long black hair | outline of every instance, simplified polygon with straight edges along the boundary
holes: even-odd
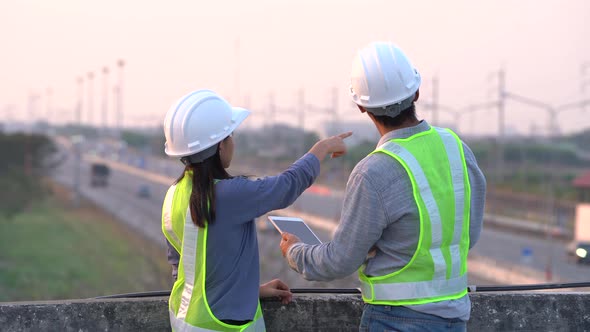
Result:
[[[215,186],[215,179],[228,179],[232,177],[223,166],[221,160],[218,146],[215,154],[201,162],[187,164],[182,175],[175,181],[175,184],[179,183],[185,176],[188,176],[188,171],[192,171],[192,190],[189,203],[190,210],[192,219],[195,225],[199,227],[205,227],[206,223],[210,223],[214,222],[216,215]]]

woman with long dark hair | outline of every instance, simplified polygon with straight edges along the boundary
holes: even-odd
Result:
[[[233,132],[250,112],[244,109],[231,107],[222,97],[209,90],[199,90],[184,96],[167,112],[164,127],[166,142],[165,151],[167,155],[179,158],[185,166],[184,172],[169,189],[163,205],[162,228],[171,248],[172,256],[180,254],[178,275],[172,290],[169,302],[171,326],[175,331],[227,331],[264,330],[264,322],[258,298],[263,297],[280,297],[284,304],[290,302],[292,295],[287,285],[276,279],[260,286],[258,246],[254,219],[271,211],[289,206],[307,188],[312,184],[319,173],[321,162],[328,153],[334,157],[344,154],[346,150],[343,140],[353,133],[346,133],[318,141],[308,152],[282,173],[276,176],[253,180],[243,177],[231,177],[226,170],[230,166],[234,151]]]

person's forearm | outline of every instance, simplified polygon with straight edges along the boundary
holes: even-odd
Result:
[[[326,145],[320,143],[316,143],[309,151],[309,153],[313,154],[321,163],[329,151],[326,146]]]
[[[364,178],[364,172],[353,173],[350,178],[345,197],[340,222],[334,234],[333,240],[327,243],[314,246],[299,244],[292,245],[287,251],[286,256],[290,266],[309,280],[331,280],[344,277],[356,271],[365,260],[368,253],[378,240],[387,224],[387,220],[385,216],[381,199],[374,187],[369,180]]]
[[[361,257],[352,256],[345,254],[347,251],[334,250],[335,244],[331,242],[316,246],[306,245],[302,243],[298,243],[290,247],[286,256],[289,264],[291,268],[302,275],[306,280],[321,281],[328,281],[345,277],[356,271],[362,263],[364,259],[364,255]]]
[[[259,202],[259,209],[256,211],[258,216],[273,210],[282,209],[292,204],[307,188],[313,184],[320,171],[320,167],[319,162],[315,156],[306,154],[289,167],[286,171],[276,176],[264,178],[256,194]]]

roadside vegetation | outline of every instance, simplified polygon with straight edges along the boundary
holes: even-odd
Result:
[[[102,211],[87,202],[77,209],[72,209],[70,193],[63,187],[53,186],[46,197],[31,204],[26,210],[11,217],[0,219],[0,301],[44,300],[86,298],[112,294],[170,289],[171,285],[169,268],[166,263],[164,250],[156,246],[134,233]]]
[[[88,202],[82,202],[79,208],[73,208],[71,191],[50,181],[49,173],[60,161],[56,156],[56,150],[51,141],[43,135],[0,135],[0,184],[2,188],[0,200],[0,301],[47,300],[85,298],[112,294],[170,289],[171,283],[169,268],[166,262],[164,250],[131,231],[107,214]]]

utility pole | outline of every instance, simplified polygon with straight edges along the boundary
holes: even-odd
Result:
[[[32,176],[32,156],[30,139],[34,132],[35,117],[34,110],[36,101],[39,99],[39,96],[31,92],[30,91],[28,98],[28,107],[29,115],[31,123],[28,134],[26,137],[25,143],[24,164],[23,166],[25,174],[28,176]]]
[[[232,99],[236,101],[240,100],[240,60],[240,40],[238,36],[235,41],[234,47],[235,55],[234,81],[234,91],[235,97]]]
[[[94,73],[92,72],[88,72],[87,74],[88,82],[87,86],[88,92],[88,99],[87,103],[88,103],[87,113],[88,125],[91,126],[93,125],[93,104],[94,100],[93,99],[94,87],[93,83],[94,77]]]
[[[339,92],[337,87],[332,87],[332,105],[331,109],[333,118],[332,119],[333,131],[332,135],[336,135],[340,133],[341,129],[339,124],[338,93]],[[337,163],[339,164],[332,165],[328,168],[329,172],[329,181],[331,182],[331,186],[335,188],[337,187],[339,170],[343,170],[343,163]],[[335,214],[334,219],[335,223],[339,221],[340,213],[339,209]]]
[[[122,129],[123,123],[123,72],[126,62],[122,59],[117,60],[118,72],[119,78],[118,76],[117,93],[117,101],[116,105],[117,109],[116,116],[116,124],[118,137],[121,138]]]
[[[276,143],[280,142],[280,136],[279,129],[276,125],[276,110],[275,95],[272,90],[269,94],[269,115],[267,118],[267,129],[270,133],[271,141]],[[270,163],[272,171],[273,173],[279,169],[279,163],[278,156],[275,155],[271,158]]]
[[[30,134],[33,134],[35,122],[36,113],[35,112],[35,105],[38,99],[39,99],[39,95],[36,94],[32,92],[29,92],[27,104],[29,120],[30,122],[30,126],[29,128]]]
[[[437,76],[433,76],[432,81],[432,105],[433,125],[438,126],[440,125],[438,119],[438,94],[439,82]]]
[[[7,124],[10,122],[11,123],[14,121],[13,114],[14,109],[15,111],[15,106],[10,104],[3,106],[4,117],[6,125]]]
[[[498,142],[498,149],[497,166],[498,176],[499,182],[502,182],[504,178],[504,150],[505,128],[505,100],[506,96],[505,83],[505,73],[503,69],[500,69],[498,73],[498,135],[499,135]]]
[[[102,127],[103,135],[107,135],[107,123],[108,101],[108,78],[109,70],[106,66],[102,68],[103,87],[102,85]]]
[[[276,114],[276,110],[275,97],[274,92],[270,92],[269,97],[269,117],[266,119],[269,121],[268,128],[274,127],[276,119],[275,118]]]
[[[119,117],[118,113],[119,105],[118,107],[119,97],[119,89],[117,85],[114,85],[112,90],[113,96],[113,103],[114,113],[113,120],[114,118],[113,125],[113,129],[111,132],[113,137],[118,137],[119,133]]]
[[[84,79],[82,76],[78,77],[76,83],[77,83],[78,95],[76,109],[75,120],[76,124],[79,128],[78,127],[79,134],[81,134],[81,130],[80,129],[82,125],[82,116],[83,94],[84,90],[83,87]]]
[[[333,86],[332,91],[332,109],[331,107],[332,115],[332,119],[333,135],[334,135],[338,134],[340,130],[338,112],[338,88]]]
[[[244,97],[243,106],[246,109],[250,110],[250,101],[251,103],[250,94],[248,93],[246,93]],[[245,124],[245,128],[248,128],[252,129],[254,124],[253,123],[252,118],[251,121],[246,122]]]
[[[585,95],[586,95],[585,91],[587,86],[590,85],[590,75],[587,75],[587,70],[590,69],[590,62],[586,62],[581,64],[580,69],[580,87],[581,99],[585,99]],[[586,111],[586,103],[583,103],[580,105],[582,113]]]
[[[73,141],[73,145],[75,156],[76,163],[75,167],[74,178],[74,186],[75,190],[74,205],[77,209],[80,206],[81,198],[80,181],[81,183],[81,154],[82,130],[82,117],[83,97],[84,91],[83,82],[83,78],[82,76],[77,79],[78,99],[76,107],[76,122],[78,130],[78,135],[75,135]]]
[[[305,102],[304,89],[300,88],[298,92],[298,127],[302,133],[301,142],[299,146],[300,151],[298,151],[297,158],[301,157],[305,152],[305,141],[306,137],[305,132],[305,116],[306,106]],[[297,210],[303,211],[304,209],[301,199],[297,199],[294,206],[296,211]]]
[[[305,152],[305,111],[306,107],[304,95],[304,90],[305,89],[301,88],[298,92],[298,101],[299,103],[298,112],[299,117],[298,118],[298,125],[299,129],[301,129],[303,136],[301,142],[300,149],[298,156],[302,156]]]
[[[547,233],[546,235],[548,243],[553,243],[552,234],[553,230],[552,229],[556,221],[556,208],[555,185],[555,174],[557,170],[555,164],[555,153],[551,153],[550,162],[549,164],[551,171],[549,175],[548,196],[549,194],[548,210],[549,218],[547,222]],[[548,283],[553,280],[553,250],[547,256],[545,272],[545,278]],[[550,117],[550,129],[553,135],[557,137],[557,122],[556,111],[551,106],[548,110]]]
[[[558,136],[560,132],[560,128],[558,124],[557,117],[557,112],[554,108],[550,107],[549,109],[548,107],[549,119],[550,123],[549,126],[550,136],[556,137]]]
[[[46,90],[46,120],[48,125],[50,124],[52,116],[52,96],[53,92],[51,87],[48,87]]]

